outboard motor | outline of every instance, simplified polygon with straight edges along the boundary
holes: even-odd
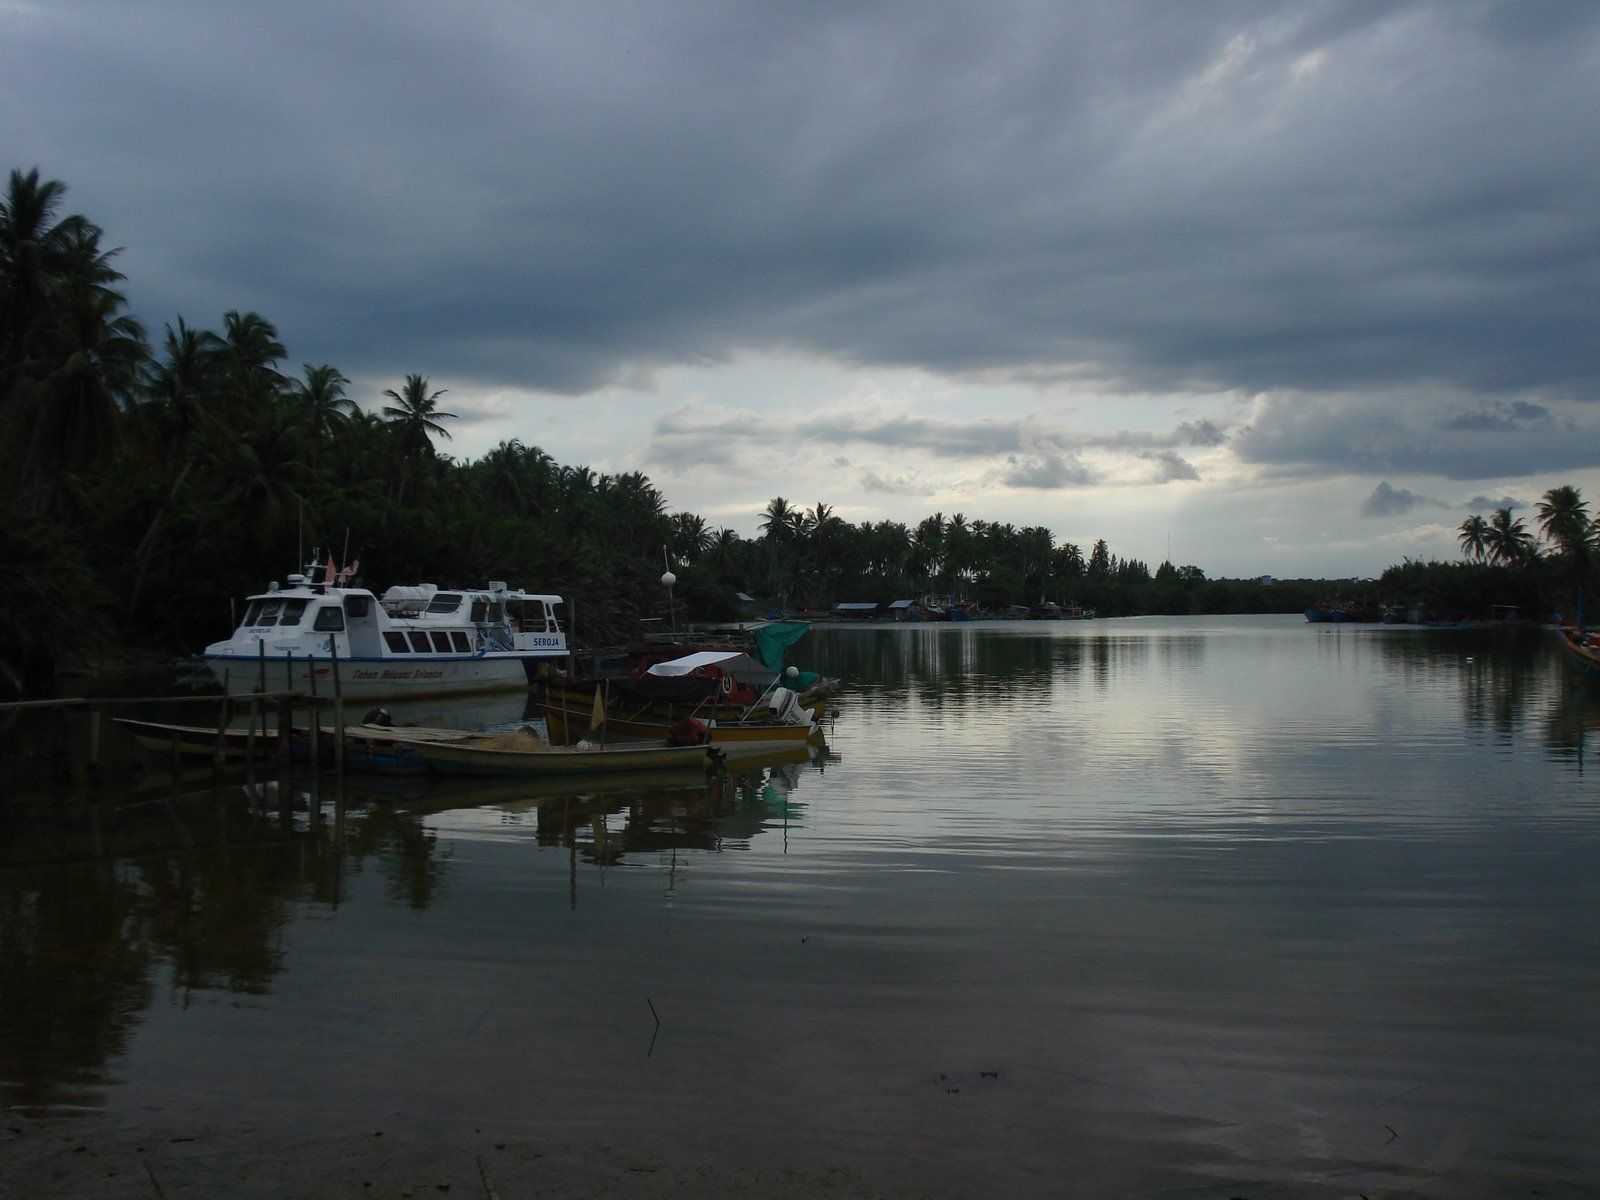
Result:
[[[809,725],[814,722],[811,713],[800,705],[797,694],[788,688],[776,687],[768,694],[767,704],[775,720],[783,724],[802,725]]]

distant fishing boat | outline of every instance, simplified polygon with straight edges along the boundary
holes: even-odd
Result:
[[[336,686],[345,697],[402,697],[526,688],[539,677],[539,669],[568,655],[563,597],[508,589],[504,582],[492,581],[485,587],[442,589],[432,583],[391,587],[380,597],[355,582],[358,563],[336,571],[331,558],[324,565],[313,561],[305,571],[248,598],[243,619],[230,637],[207,646],[201,658],[229,695],[242,695],[261,689],[333,694]]]

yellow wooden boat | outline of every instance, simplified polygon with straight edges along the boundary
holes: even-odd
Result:
[[[509,733],[477,736],[446,741],[394,739],[416,755],[428,768],[445,773],[500,776],[596,775],[632,771],[656,771],[696,767],[703,773],[718,765],[721,756],[708,744],[668,745],[665,741],[617,742],[606,744],[552,745],[529,729]]]
[[[594,693],[592,703],[575,704],[553,690],[544,707],[551,742],[560,746],[581,737],[636,739],[664,743],[678,726],[651,715],[634,715],[605,708],[603,693]],[[769,745],[774,748],[805,746],[816,728],[809,723],[789,723],[769,721],[729,721],[713,719],[704,723],[706,736],[712,746],[738,744],[747,748],[753,745]]]

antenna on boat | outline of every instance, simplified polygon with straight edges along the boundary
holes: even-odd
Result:
[[[297,552],[296,565],[303,565],[305,561],[303,554],[303,496],[297,496],[298,507]]]

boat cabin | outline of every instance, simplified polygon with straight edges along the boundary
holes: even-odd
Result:
[[[291,575],[285,588],[274,584],[265,592],[248,597],[244,616],[230,639],[207,647],[208,657],[238,657],[339,654],[342,658],[470,657],[497,654],[559,656],[566,655],[565,604],[560,596],[511,591],[502,581],[493,581],[485,588],[441,589],[433,584],[390,587],[380,598],[365,588],[311,583],[305,575]]]

